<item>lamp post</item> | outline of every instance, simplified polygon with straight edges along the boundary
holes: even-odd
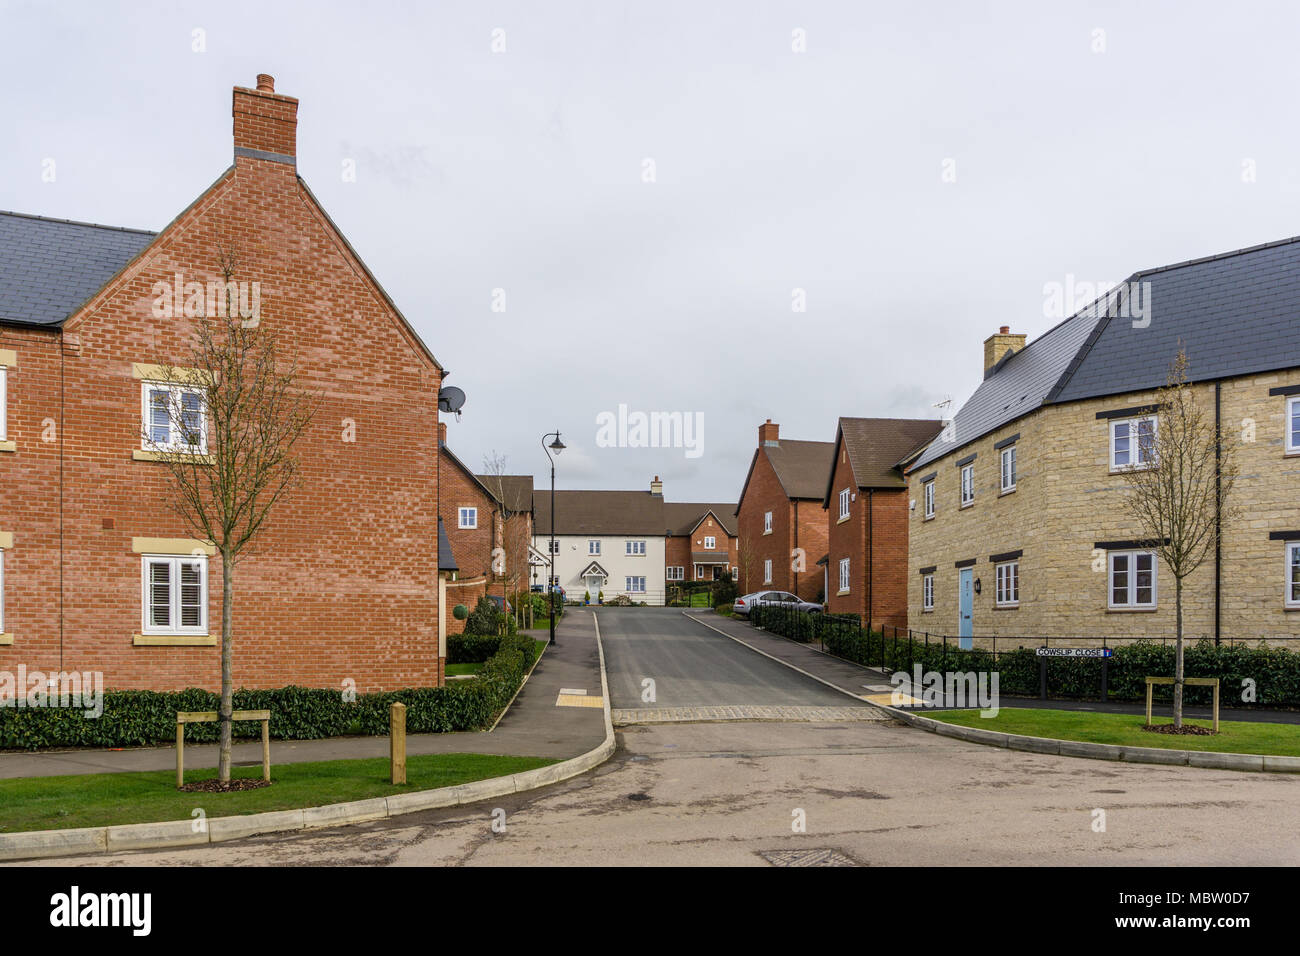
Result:
[[[555,472],[554,455],[558,456],[566,447],[560,439],[560,433],[557,431],[543,435],[542,443],[550,462],[551,479],[550,538],[549,570],[547,591],[550,602],[550,626],[549,645],[556,645],[555,629],[556,607],[555,597],[557,592],[555,558],[556,554],[555,527]],[[554,441],[547,444],[546,439],[554,436]]]

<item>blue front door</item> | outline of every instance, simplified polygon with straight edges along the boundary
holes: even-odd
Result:
[[[959,573],[959,599],[960,603],[959,626],[959,649],[971,649],[973,645],[972,637],[973,633],[972,615],[973,611],[973,568],[962,568]]]

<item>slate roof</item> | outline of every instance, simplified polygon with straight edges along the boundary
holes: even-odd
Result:
[[[1275,242],[1137,272],[1118,287],[1118,308],[1089,306],[997,364],[954,418],[950,433],[941,433],[911,468],[920,468],[1046,403],[1062,403],[1152,389],[1164,385],[1180,344],[1188,355],[1190,381],[1204,381],[1300,366],[1300,236]],[[1137,288],[1145,314],[1139,317],[1124,299]]]
[[[739,500],[744,498],[760,452],[765,452],[787,497],[793,500],[824,500],[827,485],[833,470],[835,443],[781,439],[777,445],[762,445],[754,451]],[[733,514],[738,514],[739,506],[737,502]]]
[[[666,529],[663,498],[643,491],[575,490],[556,490],[555,495],[555,534],[560,535],[591,534],[633,534],[662,537]],[[534,534],[543,537],[549,535],[551,526],[550,511],[550,489],[534,494]]]
[[[665,502],[664,507],[667,531],[673,535],[687,535],[691,533],[708,512],[712,512],[725,532],[732,536],[736,535],[734,516],[737,507],[736,503],[673,503]]]
[[[56,327],[88,300],[153,241],[157,233],[0,211],[0,322]]]
[[[438,518],[438,571],[459,571],[458,565],[454,557],[452,550],[442,519]]]
[[[941,420],[840,417],[837,434],[843,439],[850,464],[859,488],[900,488],[906,486],[903,476],[897,465],[922,448],[939,434],[943,426]],[[824,501],[829,502],[833,490],[829,488],[832,477],[828,476]]]
[[[1136,273],[1128,282],[1149,283],[1141,297],[1150,303],[1149,324],[1135,329],[1132,314],[1102,318],[1094,340],[1088,343],[1048,400],[1064,402],[1162,387],[1181,343],[1188,357],[1188,380],[1203,381],[1300,366],[1300,237]]]
[[[475,476],[478,481],[492,491],[493,495],[499,499],[508,511],[518,514],[531,510],[533,495],[533,475],[507,475],[499,476],[482,474]]]
[[[934,439],[909,470],[915,471],[957,450],[972,441],[1040,407],[1098,323],[1098,317],[1086,310],[1059,324],[1018,351],[1005,357],[982,382],[971,397],[954,416],[951,426]]]

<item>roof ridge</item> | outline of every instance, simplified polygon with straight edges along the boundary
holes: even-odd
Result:
[[[116,226],[85,221],[73,220],[7,210],[0,210],[0,215],[4,215],[33,220],[101,229],[142,234],[154,236],[159,235],[156,231],[132,227]]]
[[[1131,278],[1159,273],[1221,260],[1300,242],[1299,235],[1215,254],[1185,260],[1136,272]]]

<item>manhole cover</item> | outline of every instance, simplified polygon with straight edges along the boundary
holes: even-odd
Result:
[[[855,860],[832,848],[812,848],[808,849],[760,851],[760,855],[775,867],[843,866],[851,867],[859,865]]]
[[[651,799],[649,795],[643,792],[639,793],[627,794],[627,799],[635,801],[646,801]]]

